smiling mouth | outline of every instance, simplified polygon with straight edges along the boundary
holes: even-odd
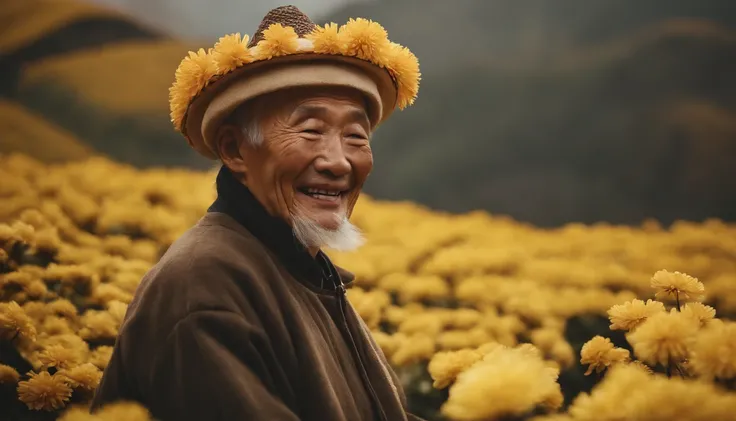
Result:
[[[347,190],[332,190],[312,188],[308,188],[299,188],[298,191],[303,194],[315,199],[334,202],[339,200],[342,196],[348,192]]]

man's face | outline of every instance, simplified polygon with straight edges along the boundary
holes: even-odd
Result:
[[[365,110],[365,101],[359,93],[345,89],[317,89],[311,88],[281,92],[262,99],[257,111],[260,116],[263,144],[254,147],[247,141],[239,142],[239,154],[242,158],[245,170],[245,183],[272,214],[280,216],[289,222],[294,215],[306,218],[327,230],[336,230],[351,212],[360,194],[362,187],[372,168],[373,160],[369,142],[370,126]]]

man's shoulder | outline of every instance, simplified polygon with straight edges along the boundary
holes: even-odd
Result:
[[[237,311],[243,304],[242,299],[249,289],[261,278],[262,262],[268,259],[268,255],[261,243],[227,215],[210,213],[176,239],[161,258],[144,276],[136,293],[135,301],[139,302],[137,307],[152,309],[167,307],[170,315],[175,318],[182,317],[188,313],[201,310],[214,310]]]
[[[227,215],[219,213],[208,213],[196,224],[175,240],[154,267],[152,273],[181,275],[219,272],[234,265],[244,268],[263,259],[267,253],[261,243],[243,227]]]

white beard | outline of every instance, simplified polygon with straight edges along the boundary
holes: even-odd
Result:
[[[310,218],[298,212],[291,215],[292,221],[292,229],[296,239],[306,247],[328,248],[339,251],[352,251],[363,245],[364,239],[360,229],[349,221],[347,216],[342,216],[341,221],[337,229],[331,230],[325,228]]]

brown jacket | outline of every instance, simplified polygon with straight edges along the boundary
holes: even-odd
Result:
[[[269,216],[248,190],[223,169],[217,178],[218,198],[208,213],[176,242],[142,280],[121,327],[114,352],[92,404],[92,411],[107,403],[120,400],[135,400],[146,406],[158,420],[315,421],[395,421],[419,419],[407,413],[405,398],[398,380],[361,319],[345,299],[345,288],[353,280],[350,274],[332,265],[321,252],[315,259],[296,243],[287,224]]]

